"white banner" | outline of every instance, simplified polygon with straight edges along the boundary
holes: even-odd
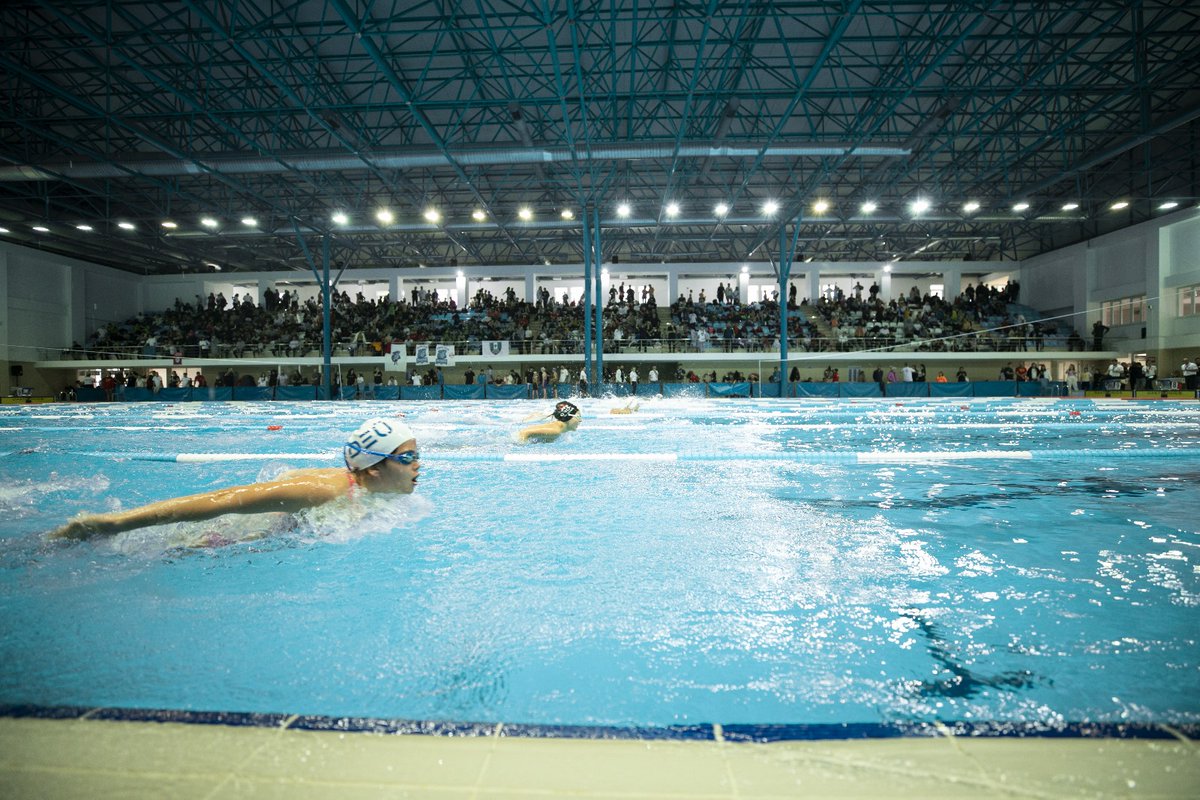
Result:
[[[481,344],[481,355],[486,356],[509,356],[510,344],[507,340],[500,341],[490,340],[484,340]]]
[[[438,344],[435,349],[435,366],[442,367],[449,367],[454,366],[455,347],[451,345],[446,345]]]
[[[428,366],[430,363],[430,349],[428,345],[420,344],[422,345],[414,345],[414,351],[413,366]]]
[[[393,344],[390,353],[386,354],[382,356],[384,372],[398,372],[402,373],[406,372],[406,346],[402,344]]]

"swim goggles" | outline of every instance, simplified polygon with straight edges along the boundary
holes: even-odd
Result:
[[[408,465],[420,459],[419,451],[414,450],[408,450],[397,453],[385,453],[367,450],[356,444],[348,442],[347,447],[352,449],[356,454],[360,453],[398,462],[404,465]]]

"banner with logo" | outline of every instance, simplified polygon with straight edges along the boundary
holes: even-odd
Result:
[[[414,349],[413,366],[428,366],[430,363],[430,350],[429,345],[425,344],[414,345]]]
[[[481,355],[486,356],[493,356],[497,357],[509,355],[510,342],[506,340],[501,341],[489,340],[484,340],[481,344]]]
[[[435,366],[442,367],[449,367],[454,366],[455,347],[452,345],[444,345],[440,344],[435,346],[434,361]]]
[[[383,364],[383,368],[385,372],[398,372],[402,373],[406,372],[406,345],[393,343],[391,352],[382,356]]]

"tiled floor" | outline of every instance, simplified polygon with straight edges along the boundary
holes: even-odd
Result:
[[[377,735],[212,725],[0,718],[0,798],[57,798],[160,797],[187,800],[191,798],[484,798],[814,798],[1200,798],[1200,745],[1184,740],[909,738],[869,740],[788,742],[762,745],[706,742]]]

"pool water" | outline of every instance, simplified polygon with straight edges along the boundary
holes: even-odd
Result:
[[[1080,401],[822,401],[645,399],[634,415],[609,415],[626,400],[592,399],[579,430],[549,444],[519,446],[512,436],[528,416],[550,411],[547,401],[4,407],[0,413],[0,659],[0,703],[288,713],[458,721],[627,726],[965,721],[1027,722],[1132,721],[1178,724],[1200,722],[1200,649],[1195,621],[1200,599],[1200,408],[1193,404]],[[288,528],[243,517],[147,529],[84,543],[47,542],[41,534],[75,515],[265,478],[291,467],[337,465],[339,443],[364,417],[402,412],[419,437],[423,474],[416,494],[305,515]],[[187,463],[164,459],[182,453],[249,454],[241,460]],[[193,545],[255,537],[223,546]]]

